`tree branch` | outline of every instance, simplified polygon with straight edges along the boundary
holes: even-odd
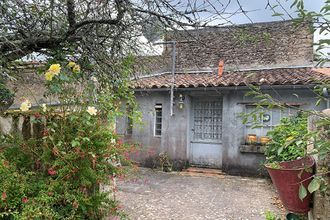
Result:
[[[75,5],[74,0],[67,0],[67,17],[69,25],[69,29],[68,34],[69,35],[75,34],[74,33],[76,29],[75,10]]]
[[[96,19],[92,20],[87,20],[77,23],[74,28],[76,29],[74,30],[76,30],[86,25],[93,24],[100,24],[115,25],[119,23],[120,21],[120,19]]]

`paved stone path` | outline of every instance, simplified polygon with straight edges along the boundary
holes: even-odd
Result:
[[[137,220],[141,219],[151,220],[156,219],[177,220],[198,220],[196,219],[233,220],[245,219],[252,220],[264,220],[265,211],[269,210],[278,213],[282,212],[273,204],[275,195],[272,185],[264,179],[239,177],[235,176],[182,173],[165,173],[158,171],[153,171],[149,169],[141,168],[137,176],[118,183],[119,190],[116,195],[117,199],[120,201],[125,211],[131,219]]]

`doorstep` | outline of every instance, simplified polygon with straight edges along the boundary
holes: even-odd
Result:
[[[225,175],[225,173],[221,171],[223,170],[218,169],[204,168],[194,167],[190,167],[184,170],[183,171],[183,172],[194,173],[210,174]]]

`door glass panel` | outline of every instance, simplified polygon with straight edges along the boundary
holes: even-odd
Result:
[[[193,109],[193,140],[221,140],[222,124],[222,99],[219,99],[215,101],[201,101],[195,102]]]

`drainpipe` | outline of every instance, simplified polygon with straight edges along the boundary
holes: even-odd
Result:
[[[172,116],[174,115],[173,111],[174,97],[174,91],[175,75],[175,71],[176,53],[176,41],[166,41],[162,42],[158,42],[153,44],[154,45],[165,45],[170,44],[172,47],[172,65],[171,72],[172,78],[171,78],[170,95],[170,116]]]
[[[171,77],[170,95],[170,116],[173,116],[174,114],[173,108],[174,102],[174,91],[175,77],[175,73],[176,55],[176,44],[179,43],[187,43],[196,42],[194,41],[166,41],[162,42],[158,42],[153,44],[154,45],[163,45],[170,44],[172,47],[172,66],[171,71],[172,79]]]
[[[171,81],[170,98],[170,116],[173,116],[174,114],[173,110],[174,100],[174,91],[175,75],[175,71],[176,55],[176,43],[174,40],[172,43],[172,67],[171,71],[172,77]]]

